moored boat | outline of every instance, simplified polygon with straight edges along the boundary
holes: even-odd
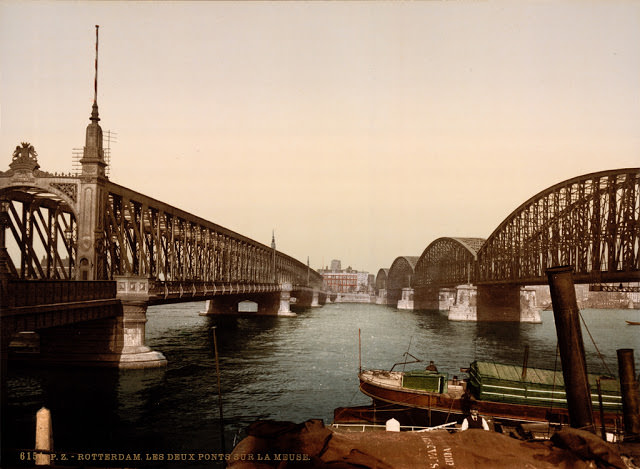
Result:
[[[560,425],[568,423],[568,412],[562,372],[481,361],[474,361],[467,371],[469,377],[463,380],[449,379],[447,374],[423,370],[406,371],[362,370],[359,375],[361,391],[373,399],[372,409],[383,418],[385,409],[410,409],[422,412],[428,420],[426,425],[436,425],[453,421],[461,421],[473,404],[480,413],[495,424],[511,426],[521,423],[552,423]],[[605,426],[611,430],[616,428],[622,411],[622,402],[618,380],[601,379],[595,375],[589,375],[595,423],[600,427],[603,414]],[[598,380],[600,385],[600,395],[598,391]],[[365,414],[362,408],[361,417]]]
[[[626,320],[626,323],[629,325],[640,325],[640,322]]]

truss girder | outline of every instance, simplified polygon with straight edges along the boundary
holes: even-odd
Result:
[[[513,283],[546,283],[546,268],[559,265],[574,265],[574,275],[579,281],[586,282],[590,279],[597,282],[640,281],[640,215],[640,167],[587,174],[558,184],[529,199],[506,218],[487,240],[478,253],[478,283],[506,282]]]
[[[387,288],[387,284],[389,269],[381,268],[378,272],[376,276],[376,291]]]
[[[412,284],[413,288],[436,287],[451,287],[475,281],[477,264],[477,252],[484,242],[484,238],[460,238],[444,237],[435,240],[427,247],[416,263]]]
[[[73,238],[76,228],[76,218],[72,209],[62,200],[42,197],[38,192],[23,190],[16,188],[3,192],[2,199],[9,203],[5,214],[7,222],[4,241],[9,253],[9,267],[13,275],[21,279],[68,279],[75,278],[76,247]]]
[[[102,278],[111,279],[119,275],[147,275],[156,281],[169,283],[180,282],[229,283],[263,284],[288,282],[297,285],[322,286],[322,277],[306,265],[278,251],[220,226],[118,185],[109,182],[105,209],[104,240],[105,271]]]
[[[411,286],[415,267],[418,260],[418,256],[403,256],[395,259],[394,261],[389,269],[386,286],[387,290],[399,290],[403,288],[407,288]]]

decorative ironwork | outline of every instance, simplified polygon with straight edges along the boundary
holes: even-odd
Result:
[[[16,171],[21,170],[33,171],[38,169],[39,165],[37,161],[37,154],[33,146],[27,142],[21,142],[21,146],[17,146],[13,154],[12,161],[9,166],[11,169]]]
[[[50,186],[61,192],[70,198],[73,202],[77,202],[77,184],[73,183],[57,183],[51,182]]]

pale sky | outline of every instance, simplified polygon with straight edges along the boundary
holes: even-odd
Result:
[[[486,237],[521,203],[555,183],[590,172],[640,166],[640,1],[438,2],[30,2],[0,1],[0,170],[8,169],[12,152],[22,140],[34,144],[42,171],[71,171],[72,149],[83,146],[93,98],[95,25],[100,24],[98,101],[102,128],[118,134],[111,150],[110,180],[214,222],[268,245],[275,230],[278,249],[316,268],[337,258],[346,266],[375,273],[401,255],[419,256],[430,243],[441,236]]]

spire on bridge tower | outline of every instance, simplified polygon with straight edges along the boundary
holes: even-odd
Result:
[[[275,234],[275,230],[272,230],[272,240],[271,244],[272,252],[272,266],[273,282],[277,284],[277,278],[276,257],[276,251]]]
[[[96,25],[94,96],[90,122],[86,129],[86,139],[82,158],[80,159],[81,169],[79,192],[83,196],[78,198],[77,215],[77,280],[99,280],[107,278],[107,265],[106,261],[104,232],[105,220],[105,206],[108,192],[106,188],[107,180],[105,171],[107,164],[104,158],[103,143],[103,133],[99,123],[97,96],[98,48],[98,25]]]
[[[104,159],[103,140],[103,133],[98,121],[100,120],[99,116],[97,100],[98,57],[98,31],[99,25],[96,25],[96,44],[94,90],[94,97],[90,119],[91,123],[87,127],[85,144],[83,152],[83,156],[80,162],[82,166],[82,173],[85,175],[105,176],[105,171],[106,163]]]

